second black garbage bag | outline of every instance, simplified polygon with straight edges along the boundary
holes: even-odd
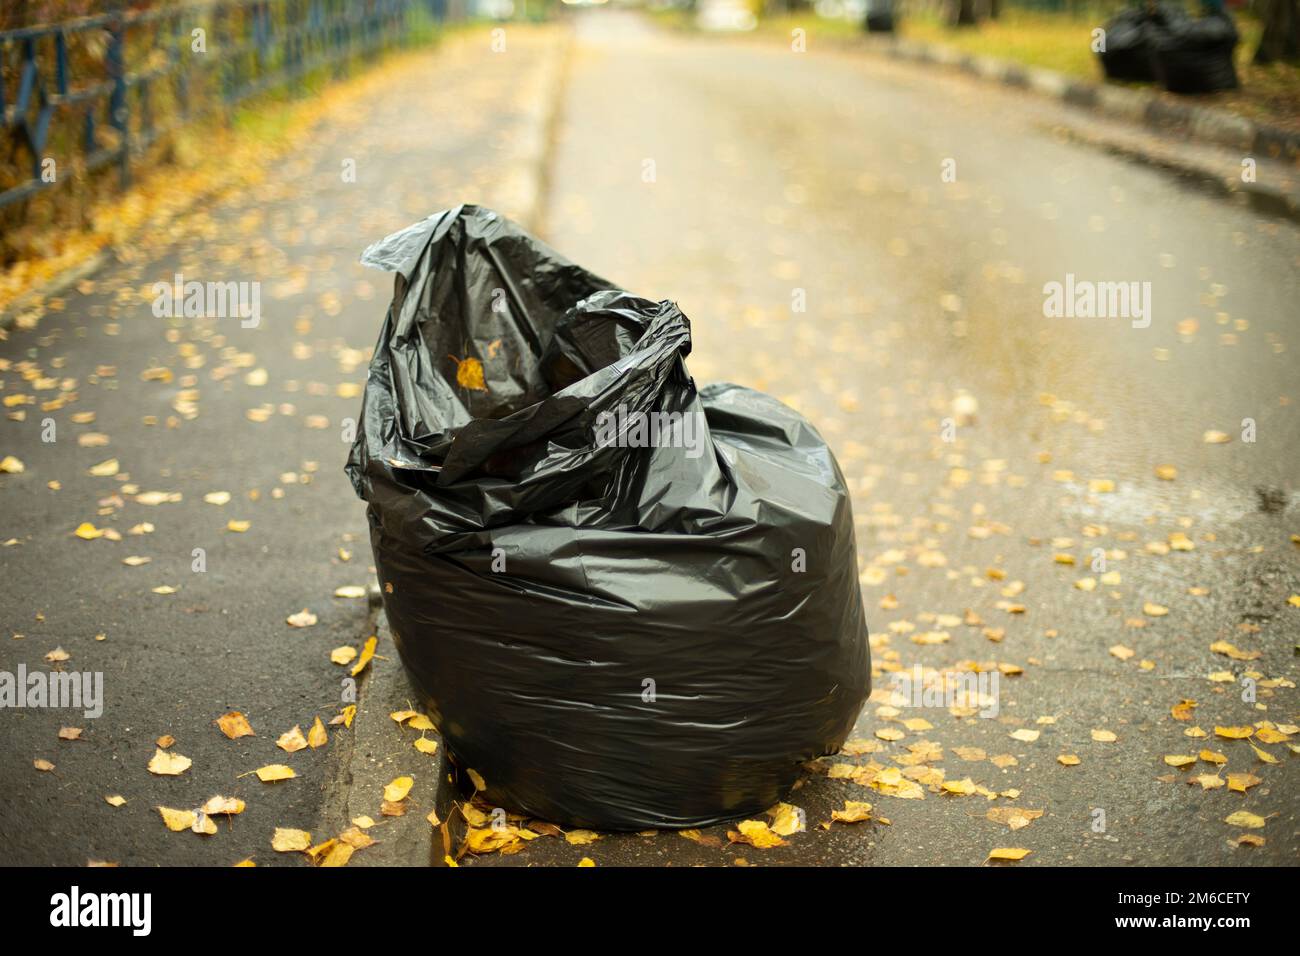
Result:
[[[690,322],[674,303],[641,299],[584,270],[487,208],[465,205],[430,217],[371,246],[362,261],[396,273],[395,292],[370,365],[359,429],[346,470],[366,503],[378,578],[397,647],[457,763],[485,782],[484,798],[493,805],[565,825],[609,829],[695,826],[759,812],[785,798],[804,761],[839,750],[870,690],[870,656],[858,581],[850,498],[832,452],[805,418],[771,397],[733,384],[697,389],[684,364],[691,347]]]

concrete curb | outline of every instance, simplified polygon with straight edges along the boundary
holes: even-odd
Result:
[[[427,866],[440,863],[444,855],[438,829],[432,826],[426,815],[436,809],[440,820],[446,819],[448,805],[438,806],[447,772],[445,749],[438,734],[425,731],[424,738],[438,741],[438,752],[432,756],[415,751],[413,743],[420,734],[392,720],[390,713],[411,708],[422,711],[419,694],[407,679],[382,610],[377,611],[371,631],[378,639],[376,655],[359,685],[357,709],[350,734],[338,734],[337,739],[348,741],[345,749],[340,749],[329,794],[314,831],[322,840],[347,828],[356,817],[368,816],[377,822],[367,832],[377,843],[352,856],[350,866]],[[415,780],[401,816],[382,816],[383,788],[396,777],[409,775]]]
[[[902,39],[863,37],[843,41],[845,46],[864,48],[897,59],[949,66],[1004,85],[1027,89],[1069,104],[1091,108],[1106,116],[1136,122],[1163,133],[1180,130],[1189,138],[1216,145],[1235,148],[1267,158],[1292,162],[1300,161],[1300,134],[1255,122],[1219,108],[1172,102],[1154,91],[1078,80],[1057,72],[969,54],[945,46]]]
[[[59,295],[76,283],[94,274],[116,257],[114,247],[107,247],[84,261],[61,272],[48,282],[21,295],[6,309],[0,312],[0,330],[8,329],[16,324],[19,316],[23,315],[46,299]]]
[[[390,712],[411,706],[423,710],[419,692],[411,685],[399,659],[388,623],[375,593],[376,615],[372,632],[378,637],[376,655],[359,696],[350,749],[341,754],[318,828],[322,834],[341,832],[355,816],[368,815],[380,822],[368,832],[379,842],[352,857],[351,866],[439,866],[464,841],[464,819],[454,811],[454,804],[462,798],[456,780],[456,770],[439,735],[426,732],[425,737],[439,740],[438,753],[431,758],[413,750],[413,735],[390,718]],[[557,43],[547,50],[524,114],[518,159],[502,188],[505,206],[531,231],[540,232],[543,228],[549,167],[567,72],[572,33],[565,29]],[[378,813],[383,786],[400,773],[415,776],[406,815],[382,819]],[[434,828],[426,817],[432,809],[441,823]]]
[[[532,87],[532,94],[525,108],[518,160],[501,186],[504,207],[514,213],[514,217],[531,232],[541,233],[544,222],[547,174],[565,79],[571,41],[571,31],[564,29],[558,42],[547,50],[539,70],[538,82]]]

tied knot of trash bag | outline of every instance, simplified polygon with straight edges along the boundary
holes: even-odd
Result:
[[[612,511],[650,467],[645,448],[596,440],[600,416],[678,415],[699,423],[701,453],[672,465],[673,479],[707,491],[725,483],[727,464],[714,447],[699,398],[684,361],[691,348],[690,322],[675,304],[638,297],[569,262],[492,211],[468,204],[432,216],[370,246],[361,261],[396,272],[395,291],[370,369],[361,427],[347,469],[360,496],[372,498],[376,480],[439,490],[448,501],[459,497],[473,519],[512,519],[582,501],[606,501]],[[660,457],[683,457],[670,447]]]

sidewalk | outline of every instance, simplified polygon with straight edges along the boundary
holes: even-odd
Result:
[[[361,676],[361,707],[351,730],[328,722],[342,711],[341,682],[350,666],[330,663],[334,648],[360,649],[371,625],[366,600],[334,596],[338,587],[365,588],[373,579],[363,510],[342,471],[368,359],[388,299],[391,278],[357,264],[366,244],[444,207],[472,199],[524,221],[536,219],[546,114],[560,65],[561,33],[556,28],[511,26],[505,53],[491,52],[489,27],[464,33],[429,51],[401,56],[347,83],[353,94],[256,187],[214,207],[200,207],[54,298],[34,329],[12,328],[0,346],[0,454],[22,462],[22,473],[1,473],[0,574],[5,580],[0,668],[103,672],[105,711],[97,720],[54,709],[0,711],[0,857],[9,863],[83,865],[90,859],[133,865],[304,864],[303,854],[273,852],[269,842],[276,827],[311,830],[317,842],[332,835],[318,825],[348,769],[362,781],[349,736],[372,725],[370,697],[381,703],[383,722],[401,691],[392,647]],[[159,318],[152,314],[153,286],[181,272],[187,280],[260,282],[260,323],[246,328],[238,318]],[[155,806],[188,810],[217,794],[242,798],[248,807],[210,836],[167,831]],[[275,740],[296,725],[306,734],[317,716],[327,725],[329,744],[288,754]],[[193,761],[179,776],[153,775],[145,768],[165,735],[167,749]],[[212,723],[231,710],[245,714],[257,735],[229,740]],[[250,772],[269,764],[289,764],[297,779],[265,784]],[[318,622],[299,629],[285,621],[305,607]],[[59,739],[67,726],[81,728],[80,740]],[[355,161],[355,182],[341,175]],[[431,768],[436,759],[409,750]]]

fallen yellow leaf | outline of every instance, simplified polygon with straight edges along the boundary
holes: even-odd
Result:
[[[832,810],[832,820],[836,822],[851,823],[856,823],[870,820],[870,812],[872,805],[866,802],[846,800],[843,810]]]
[[[313,750],[328,744],[328,735],[322,722],[319,716],[316,716],[313,724],[307,735],[307,743]]]
[[[291,753],[296,752],[307,747],[307,741],[303,735],[299,724],[295,726],[280,736],[277,740],[276,745],[285,751]]]
[[[279,764],[270,764],[257,769],[256,774],[261,782],[276,782],[294,778],[296,774],[293,769],[285,765]]]
[[[216,722],[223,733],[230,739],[237,739],[241,737],[255,735],[246,717],[240,712],[230,712],[217,718]]]
[[[1018,861],[1023,859],[1033,851],[1021,848],[994,848],[988,855],[987,860],[1012,861]]]
[[[386,785],[384,789],[384,799],[393,802],[398,802],[406,798],[412,788],[414,781],[412,777],[408,776],[399,776]]]
[[[737,824],[738,831],[729,831],[728,836],[732,843],[745,843],[758,848],[768,848],[786,845],[786,841],[773,832],[765,822],[757,820],[745,820]]]
[[[457,384],[465,388],[473,390],[487,390],[485,382],[483,367],[478,358],[468,357],[462,360],[451,356],[457,364],[456,376]]]
[[[191,768],[192,762],[188,757],[172,752],[168,752],[158,748],[149,763],[147,769],[155,775],[178,775]]]
[[[1256,814],[1243,810],[1238,810],[1225,818],[1224,822],[1230,825],[1243,827],[1249,829],[1257,829],[1266,826],[1266,819]]]
[[[286,618],[286,622],[291,626],[301,628],[313,626],[317,623],[318,619],[316,615],[304,607],[300,612],[290,615]]]
[[[168,829],[174,832],[180,832],[191,829],[196,820],[195,812],[188,810],[179,810],[158,805],[157,809]]]
[[[366,640],[359,658],[349,673],[353,677],[358,676],[366,667],[374,656],[375,651],[377,644],[377,636],[371,636]]]
[[[311,833],[302,830],[276,827],[271,843],[272,848],[278,852],[298,852],[308,850],[311,844]]]

